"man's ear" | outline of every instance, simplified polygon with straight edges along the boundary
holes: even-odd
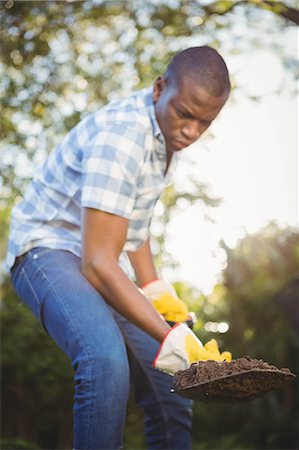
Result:
[[[166,85],[167,84],[166,79],[164,76],[159,76],[154,83],[153,94],[153,99],[154,103],[156,103],[160,97],[160,96]]]

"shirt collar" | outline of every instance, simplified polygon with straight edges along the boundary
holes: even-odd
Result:
[[[154,136],[156,140],[155,151],[157,154],[159,159],[166,161],[167,156],[166,155],[166,143],[163,135],[156,118],[153,99],[153,87],[150,87],[143,90],[143,101],[146,108],[147,108],[151,124]],[[176,151],[172,156],[171,162],[168,168],[167,172],[165,176],[165,181],[167,185],[170,179],[176,168],[180,155]]]
[[[162,150],[165,154],[165,140],[163,135],[156,118],[154,105],[153,98],[153,87],[152,87],[145,89],[144,102],[149,111],[150,121],[151,119],[151,124],[153,129],[153,133],[155,137],[159,142],[163,146],[159,145],[157,151]]]

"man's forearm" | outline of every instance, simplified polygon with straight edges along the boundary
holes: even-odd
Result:
[[[128,256],[131,263],[133,267],[135,273],[137,284],[141,287],[157,279],[158,278],[154,264],[153,257],[151,251],[149,239],[135,252],[128,252]]]
[[[111,261],[110,263],[106,261],[102,264],[99,262],[84,268],[83,273],[90,282],[100,293],[109,304],[118,312],[151,336],[159,342],[162,342],[166,334],[170,328],[168,324],[163,320],[150,303],[138,290],[134,284],[128,278],[119,265],[117,261]]]

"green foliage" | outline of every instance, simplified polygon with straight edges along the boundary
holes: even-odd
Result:
[[[246,355],[266,361],[279,367],[289,367],[294,373],[299,374],[298,356],[299,352],[299,337],[281,306],[277,301],[277,294],[289,280],[299,275],[299,234],[291,230],[281,230],[272,223],[254,235],[247,235],[235,249],[230,249],[223,244],[228,256],[226,269],[223,274],[223,285],[216,286],[213,293],[208,297],[199,299],[200,306],[197,311],[200,321],[197,332],[203,342],[215,336],[221,348],[231,350],[235,358]],[[299,391],[298,380],[276,391],[269,393],[264,397],[248,403],[231,405],[217,405],[196,403],[194,409],[194,422],[201,425],[194,428],[194,439],[198,448],[245,449],[279,449],[285,448],[292,449],[298,448],[299,438],[297,425],[299,417],[298,405]],[[207,324],[224,322],[229,325],[228,333],[210,332]]]
[[[270,11],[275,14],[284,18],[298,25],[299,25],[299,13],[297,9],[298,3],[296,2],[288,2],[289,4],[284,3],[277,0],[268,1],[258,0],[260,1],[252,0],[218,0],[205,5],[203,8],[207,16],[214,15],[221,15],[226,14],[233,10],[237,6],[246,4],[251,5],[257,6],[265,10]]]
[[[1,304],[1,363],[2,371],[1,394],[1,401],[4,412],[2,419],[2,436],[13,438],[18,435],[27,441],[38,443],[40,448],[66,448],[71,445],[72,433],[72,403],[73,389],[72,370],[69,362],[65,355],[51,340],[26,306],[19,301],[11,286],[10,280],[6,278],[2,287],[3,300]],[[27,447],[13,447],[17,448],[29,448]]]
[[[128,405],[127,410],[127,417],[125,430],[124,441],[124,448],[127,450],[141,450],[146,449],[146,443],[145,436],[143,430],[143,414],[141,409],[135,404],[133,393],[129,397]]]
[[[237,350],[239,355],[247,350],[252,356],[264,358],[265,353],[275,363],[284,365],[285,359],[280,345],[284,346],[290,338],[291,329],[285,326],[286,317],[281,310],[281,306],[274,300],[275,295],[293,276],[298,275],[299,263],[298,253],[299,245],[299,235],[289,230],[279,230],[275,225],[271,224],[256,234],[248,236],[242,240],[236,250],[232,251],[223,245],[228,255],[227,268],[224,274],[224,285],[226,289],[225,299],[229,308],[228,315],[237,318],[236,322],[231,323],[230,330],[231,339],[238,344]],[[271,345],[274,336],[278,336],[275,340],[275,346]]]
[[[4,450],[13,450],[22,449],[33,450],[37,450],[40,448],[31,442],[26,441],[22,439],[2,439],[4,440],[0,440],[0,448]]]
[[[0,91],[2,107],[0,130],[3,155],[0,180],[7,190],[2,192],[4,200],[12,199],[23,190],[32,175],[34,166],[39,163],[68,130],[87,114],[101,106],[108,100],[138,88],[150,85],[157,76],[164,72],[166,64],[174,53],[190,43],[209,44],[219,48],[221,39],[217,31],[231,25],[232,13],[236,6],[241,5],[248,21],[248,26],[253,27],[260,21],[260,8],[265,8],[277,15],[289,16],[290,24],[297,10],[281,2],[232,1],[201,2],[180,0],[165,0],[160,2],[126,1],[119,2],[109,1],[62,2],[44,1],[26,2],[9,0],[0,4],[1,25],[0,36],[1,40]],[[288,22],[277,20],[277,26],[286,26]],[[221,16],[221,21],[217,20],[217,16]]]

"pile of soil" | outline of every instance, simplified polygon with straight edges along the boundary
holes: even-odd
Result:
[[[199,361],[192,364],[188,370],[179,371],[174,375],[172,391],[178,394],[195,400],[220,402],[227,403],[245,400],[251,400],[261,396],[267,392],[278,387],[287,382],[294,380],[297,377],[287,368],[280,369],[263,361],[246,356],[229,362],[205,361]]]

